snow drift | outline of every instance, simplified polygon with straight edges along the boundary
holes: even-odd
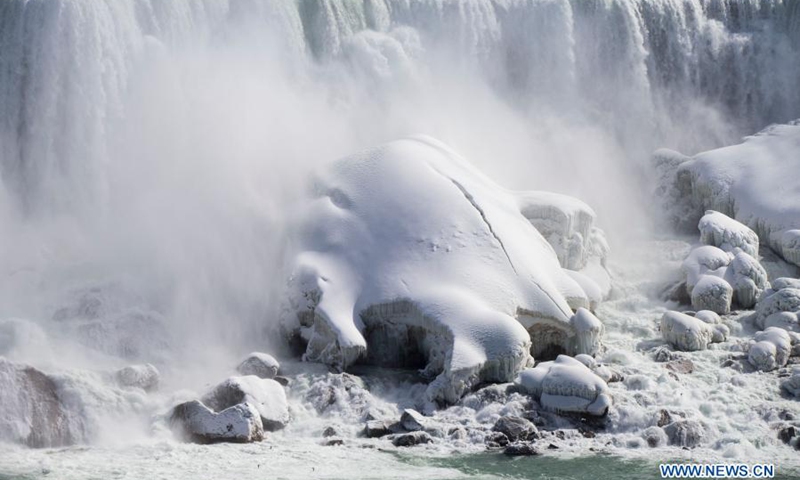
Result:
[[[426,136],[393,142],[336,162],[318,177],[313,188],[315,196],[301,216],[297,230],[297,250],[292,269],[282,325],[289,336],[305,347],[305,359],[345,369],[359,360],[383,366],[420,368],[432,381],[427,392],[430,400],[454,402],[470,387],[482,381],[511,381],[518,370],[530,363],[530,355],[596,353],[603,325],[587,309],[574,316],[572,308],[591,307],[592,301],[583,286],[594,283],[586,277],[579,283],[562,268],[555,251],[521,212],[521,195],[502,189],[443,144]]]

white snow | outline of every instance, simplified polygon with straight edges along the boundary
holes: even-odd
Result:
[[[598,343],[600,323],[581,321],[578,329],[572,322],[573,313],[568,298],[577,306],[592,306],[584,288],[562,269],[554,249],[520,211],[521,195],[502,189],[442,143],[427,137],[417,137],[395,142],[337,161],[316,179],[313,198],[300,219],[297,237],[298,251],[293,266],[283,324],[288,334],[301,336],[307,344],[305,358],[344,369],[366,355],[371,363],[393,366],[416,366],[434,380],[429,387],[430,400],[454,402],[472,385],[482,381],[508,381],[535,356],[548,352],[594,353]],[[393,341],[400,334],[408,341]]]
[[[657,162],[672,173],[664,176],[661,187],[666,193],[671,216],[681,225],[691,224],[707,210],[712,209],[732,217],[757,233],[761,243],[767,245],[789,262],[800,265],[800,186],[795,175],[786,173],[800,171],[800,121],[787,124],[770,126],[758,134],[745,138],[741,144],[708,151],[689,158],[663,149],[653,154]],[[740,246],[754,247],[752,237],[745,231],[726,222],[719,222],[716,216],[706,225],[704,238]]]
[[[553,361],[541,362],[535,368],[523,370],[515,380],[515,384],[525,392],[537,398],[544,408],[551,411],[564,413],[575,412],[588,413],[592,415],[605,415],[612,404],[612,398],[605,381],[597,375],[579,360],[565,355],[560,355]]]

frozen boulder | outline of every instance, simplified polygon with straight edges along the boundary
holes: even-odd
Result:
[[[800,314],[800,289],[792,279],[787,279],[779,278],[773,282],[772,288],[765,290],[758,302],[756,306],[756,310],[755,323],[763,328],[767,327],[766,322],[767,318],[776,313],[785,312],[789,312],[795,315]]]
[[[586,346],[594,348],[599,338],[596,324],[580,331],[573,322],[573,311],[566,297],[588,306],[592,303],[581,286],[562,269],[554,249],[521,212],[520,195],[499,187],[444,144],[424,136],[391,143],[335,162],[318,176],[314,185],[314,197],[300,214],[294,234],[297,247],[283,311],[282,329],[292,340],[305,346],[304,359],[344,370],[358,360],[374,365],[420,369],[431,380],[427,393],[428,400],[452,404],[473,386],[483,382],[508,382],[534,356],[583,353]]]
[[[758,325],[760,328],[765,329],[770,327],[774,327],[793,332],[800,332],[800,326],[798,323],[798,315],[794,312],[781,311],[781,312],[772,313],[764,319]]]
[[[706,436],[705,429],[700,422],[693,420],[678,420],[665,426],[664,430],[668,438],[671,445],[683,447],[692,448],[699,446]]]
[[[0,357],[0,440],[18,443],[37,448],[71,445],[84,439],[85,433],[81,425],[70,421],[69,412],[60,399],[57,384],[47,375],[33,367],[17,364]]]
[[[508,415],[500,418],[493,427],[492,431],[503,433],[507,438],[511,442],[532,440],[538,438],[539,434],[535,425],[525,418]]]
[[[748,361],[755,367],[763,371],[770,371],[786,365],[792,352],[792,339],[788,333],[782,329],[774,327],[770,327],[765,330],[757,333],[754,337],[754,344],[751,345],[748,354]]]
[[[428,422],[426,418],[420,413],[413,409],[405,409],[401,416],[400,423],[405,430],[410,431],[417,431],[424,430],[426,425]]]
[[[126,387],[131,387],[140,388],[146,391],[152,391],[157,389],[160,381],[160,374],[157,368],[151,364],[145,364],[141,365],[134,365],[125,367],[115,372],[115,377],[119,385]]]
[[[725,280],[729,283],[733,290],[732,301],[736,303],[739,307],[749,309],[754,307],[758,299],[769,285],[768,280],[767,273],[763,266],[752,256],[745,252],[737,252],[734,256],[729,265],[725,274]]]
[[[709,324],[698,318],[674,311],[666,311],[662,317],[660,327],[663,339],[675,349],[681,351],[695,351],[707,349],[709,344],[718,341],[726,341],[728,332],[727,326],[720,324]],[[707,314],[701,315],[707,318]]]
[[[251,352],[237,367],[237,372],[243,375],[254,375],[260,378],[267,379],[273,379],[278,373],[280,366],[278,361],[270,355],[258,352]]]
[[[406,447],[429,443],[433,442],[432,437],[427,433],[423,431],[417,431],[398,435],[391,440],[393,444],[398,447]]]
[[[692,305],[694,308],[712,311],[719,314],[729,314],[733,296],[733,290],[730,284],[723,279],[712,275],[703,275],[697,282],[693,288],[691,293]]]
[[[270,379],[263,379],[253,375],[248,376],[232,377],[219,384],[202,398],[203,403],[215,411],[221,411],[242,403],[247,403],[257,410],[260,416],[260,421],[265,431],[275,431],[283,428],[288,424],[290,417],[285,391],[280,384]]]
[[[700,220],[698,226],[700,233],[700,242],[706,245],[713,245],[727,252],[734,252],[734,250],[739,249],[752,257],[758,258],[759,246],[759,239],[756,233],[745,225],[733,219],[722,213],[712,210],[708,210]]]
[[[236,404],[216,413],[199,401],[195,400],[176,405],[170,414],[169,421],[171,427],[176,434],[184,440],[203,444],[223,442],[244,443],[259,441],[263,439],[263,431],[260,414],[256,408],[250,403]]]
[[[701,278],[708,276],[724,277],[728,266],[731,260],[731,255],[714,246],[701,246],[691,250],[689,254],[682,264],[682,269],[686,277],[687,292],[691,294],[694,287]]]
[[[530,368],[522,371],[515,380],[515,384],[524,392],[536,397],[544,409],[560,413],[580,412],[598,416],[605,415],[612,404],[612,398],[605,382],[581,362],[565,355],[559,355],[555,361],[541,362],[534,368]]]

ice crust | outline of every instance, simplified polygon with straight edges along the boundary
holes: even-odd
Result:
[[[515,384],[523,391],[537,398],[544,408],[554,412],[563,413],[587,413],[598,416],[606,414],[613,403],[607,384],[586,365],[579,360],[565,355],[560,355],[553,361],[541,362],[534,368],[523,370],[515,380]]]
[[[289,336],[305,344],[305,359],[344,369],[361,359],[376,365],[420,368],[431,381],[429,399],[454,403],[472,384],[509,381],[530,362],[530,355],[596,353],[603,324],[587,311],[573,316],[573,308],[590,307],[598,300],[597,288],[583,288],[592,281],[582,276],[580,282],[564,271],[553,248],[521,212],[521,205],[529,205],[533,196],[503,190],[442,143],[423,136],[394,142],[335,162],[315,181],[314,197],[301,217],[297,231],[298,250],[294,260],[282,325]],[[577,230],[586,229],[590,223],[583,213],[575,213]],[[596,239],[577,247],[602,250]],[[566,222],[554,208],[554,226]]]
[[[800,120],[787,124],[771,126],[755,135],[748,137],[740,144],[708,151],[689,158],[670,150],[659,150],[653,156],[659,176],[659,191],[670,220],[684,228],[691,228],[709,208],[735,219],[755,231],[761,243],[768,246],[790,263],[800,266],[800,192],[796,176],[786,173],[800,171]],[[717,217],[713,224],[705,225],[703,238],[730,243],[747,251],[758,245],[749,233],[737,227],[728,229]]]

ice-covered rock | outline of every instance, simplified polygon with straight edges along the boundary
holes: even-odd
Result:
[[[510,381],[529,361],[531,355],[593,353],[597,345],[600,328],[581,314],[575,322],[568,298],[589,307],[591,303],[583,287],[562,269],[555,251],[521,212],[521,195],[500,188],[445,145],[426,136],[398,141],[335,162],[316,179],[315,196],[301,215],[296,231],[298,251],[293,264],[282,324],[286,334],[305,345],[305,359],[345,369],[359,359],[374,365],[421,368],[425,376],[433,379],[428,388],[428,399],[453,403],[476,383]]]
[[[733,290],[730,284],[723,279],[712,275],[703,275],[697,282],[693,288],[691,293],[692,305],[695,308],[713,311],[719,314],[726,314],[730,312],[733,295]]]
[[[691,295],[694,288],[700,279],[706,276],[715,276],[720,278],[724,277],[731,258],[728,253],[714,246],[701,246],[691,250],[689,254],[682,264],[682,270],[686,276],[686,284],[687,292]]]
[[[538,430],[535,425],[525,418],[509,415],[500,418],[493,427],[492,431],[503,433],[511,442],[533,440],[539,436]]]
[[[199,401],[195,400],[176,405],[170,413],[169,422],[174,432],[184,440],[202,444],[222,442],[247,443],[263,440],[263,429],[259,412],[251,403],[242,403],[234,405],[216,413]]]
[[[279,362],[273,357],[265,353],[255,352],[251,352],[237,367],[237,372],[243,375],[254,375],[261,378],[268,379],[274,378],[278,373],[280,366]]]
[[[0,357],[0,440],[24,444],[33,447],[55,447],[69,445],[84,440],[85,434],[82,424],[71,421],[67,410],[60,397],[57,384],[47,375],[33,367],[17,364]]]
[[[658,191],[669,217],[681,228],[691,227],[710,209],[732,217],[752,229],[758,236],[762,245],[767,245],[789,262],[800,266],[800,190],[797,176],[785,173],[800,171],[800,122],[796,121],[783,125],[774,125],[755,135],[745,138],[743,143],[702,153],[690,158],[663,149],[654,154],[654,161],[660,177]]]
[[[413,409],[405,409],[401,416],[400,423],[405,430],[410,431],[419,431],[424,430],[427,423],[429,423],[427,419],[420,413]]]
[[[406,447],[429,443],[433,442],[432,437],[427,433],[423,431],[417,431],[413,432],[400,434],[393,438],[392,442],[395,446],[402,447]]]
[[[157,389],[160,381],[160,374],[157,368],[151,364],[145,364],[141,365],[134,365],[125,367],[115,372],[115,377],[120,386],[141,388],[146,391],[151,391]]]
[[[673,311],[666,311],[661,319],[660,328],[663,339],[674,348],[681,351],[694,351],[707,349],[708,345],[720,341],[725,341],[729,332],[728,328],[722,324],[709,324],[699,318]],[[701,316],[707,318],[707,313]]]
[[[218,412],[243,403],[249,403],[260,415],[260,421],[265,431],[275,431],[283,428],[288,424],[290,417],[286,395],[282,386],[273,380],[269,379],[263,379],[253,375],[248,376],[232,377],[219,384],[202,398],[202,402],[213,410]]]
[[[543,408],[559,413],[580,412],[598,416],[605,415],[612,404],[612,398],[605,382],[580,361],[565,355],[559,355],[554,361],[542,362],[535,367],[523,370],[515,380],[515,384],[523,391],[537,398]]]
[[[695,420],[678,420],[665,426],[664,430],[668,438],[671,445],[690,448],[693,448],[700,445],[704,439],[706,435],[705,429],[701,423]]]
[[[748,227],[724,214],[709,209],[700,220],[698,226],[700,233],[700,242],[706,245],[713,245],[727,252],[734,252],[735,249],[740,249],[752,257],[757,258],[759,253],[759,240],[757,234]]]
[[[786,312],[796,315],[800,314],[800,289],[797,284],[793,279],[789,279],[779,278],[772,282],[772,287],[764,291],[756,306],[755,323],[763,328],[767,327],[767,319],[774,314]],[[785,319],[791,321],[790,317],[784,317]],[[778,320],[775,316],[772,320]]]
[[[772,313],[765,318],[758,325],[760,328],[765,329],[771,327],[775,327],[794,332],[800,331],[800,326],[798,323],[798,318],[797,313],[793,312],[782,311],[780,312]]]
[[[792,352],[792,340],[788,333],[784,330],[776,327],[770,327],[758,333],[754,336],[754,344],[751,345],[748,354],[748,361],[755,367],[763,371],[770,371],[786,365]]]

